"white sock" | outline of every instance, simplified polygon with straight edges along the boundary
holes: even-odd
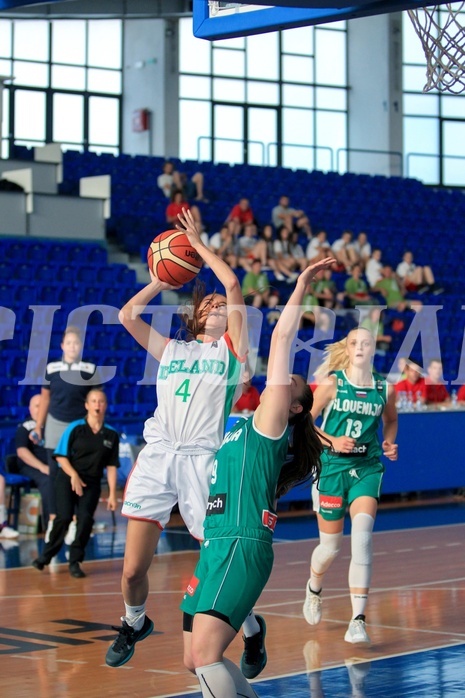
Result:
[[[195,671],[199,681],[202,694],[205,698],[237,698],[236,685],[231,675],[223,662],[216,663],[197,668]]]
[[[367,604],[368,594],[356,594],[350,593],[352,608],[352,619],[354,619],[359,615],[365,615],[365,609]]]
[[[254,614],[253,609],[248,615],[244,621],[242,627],[243,632],[245,637],[251,637],[259,633],[261,629],[259,624]]]
[[[125,603],[125,619],[127,623],[137,631],[141,629],[144,623],[145,616],[146,604],[145,603],[141,605],[137,606],[130,606]]]
[[[0,526],[1,526],[7,523],[7,510],[5,505],[1,504],[0,507]]]

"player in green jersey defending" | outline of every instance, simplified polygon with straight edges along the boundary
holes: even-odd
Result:
[[[331,267],[335,260],[328,257],[302,272],[273,332],[267,374],[267,385],[255,414],[247,420],[240,420],[225,437],[214,463],[206,518],[204,524],[205,541],[196,570],[188,586],[181,607],[184,612],[184,662],[189,669],[197,674],[203,696],[222,698],[252,697],[257,695],[237,666],[222,656],[258,598],[270,575],[273,563],[272,536],[276,521],[275,500],[295,484],[313,476],[318,479],[323,445],[314,427],[310,412],[313,396],[303,376],[289,376],[289,361],[292,346],[302,313],[302,302],[309,283],[320,270]],[[285,464],[289,441],[289,427],[292,431],[293,459]],[[261,618],[264,633],[267,628]]]
[[[313,551],[303,611],[308,624],[315,625],[321,621],[321,592],[324,576],[340,549],[343,531],[345,513],[348,505],[351,518],[351,561],[349,569],[349,584],[352,606],[352,617],[344,639],[351,643],[370,643],[365,624],[365,611],[372,572],[372,534],[384,471],[381,454],[393,461],[397,460],[398,448],[395,442],[397,431],[397,416],[394,387],[388,384],[382,376],[374,372],[372,365],[375,348],[375,339],[369,331],[363,328],[356,328],[344,339],[328,346],[326,359],[317,372],[320,378],[328,377],[316,389],[311,413],[315,420],[323,411],[321,435],[332,442],[332,448],[325,451],[322,460],[322,471],[318,487],[313,486],[313,505],[317,515],[321,543]],[[381,419],[383,423],[383,443],[379,441],[378,430]]]

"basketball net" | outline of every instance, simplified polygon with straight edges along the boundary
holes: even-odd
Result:
[[[416,32],[422,43],[427,62],[427,82],[422,91],[427,92],[434,89],[459,94],[465,91],[465,30],[460,20],[465,23],[465,14],[460,15],[465,5],[465,1],[456,3],[408,10],[409,16]],[[438,12],[439,8],[448,11]]]

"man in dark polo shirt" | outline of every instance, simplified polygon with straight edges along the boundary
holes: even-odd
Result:
[[[30,398],[29,406],[30,418],[17,427],[15,438],[15,443],[18,467],[20,474],[31,479],[41,494],[42,504],[42,527],[45,532],[49,519],[50,510],[49,503],[49,468],[46,449],[43,445],[36,443],[30,438],[30,434],[34,432],[36,427],[36,421],[40,406],[41,398],[41,394],[36,394]]]
[[[104,422],[107,403],[105,393],[99,389],[93,389],[88,393],[85,404],[87,414],[85,418],[74,421],[65,430],[53,454],[59,465],[56,481],[56,496],[57,514],[50,535],[50,540],[45,546],[42,553],[32,564],[37,570],[42,570],[61,549],[70,523],[76,510],[77,516],[77,527],[76,536],[69,549],[69,573],[76,578],[86,577],[80,566],[85,556],[85,549],[91,534],[94,521],[93,517],[98,504],[101,492],[101,480],[106,467],[109,490],[107,509],[114,511],[117,506],[116,491],[119,442],[119,437],[115,429]]]

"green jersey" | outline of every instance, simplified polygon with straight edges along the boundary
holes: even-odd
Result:
[[[326,407],[323,412],[322,430],[334,437],[346,436],[356,439],[356,445],[351,453],[345,454],[327,449],[322,457],[323,467],[334,473],[350,469],[357,465],[364,466],[380,462],[382,450],[378,435],[378,431],[382,415],[387,402],[388,388],[386,380],[379,374],[373,372],[373,382],[371,386],[355,386],[347,377],[345,371],[335,371],[332,375],[336,376],[336,396]]]
[[[277,519],[274,507],[277,482],[288,451],[288,429],[278,438],[269,437],[257,431],[252,418],[239,420],[225,436],[221,447],[217,453],[213,468],[209,498],[204,526],[205,539],[236,535],[247,537],[258,537],[270,541]]]

